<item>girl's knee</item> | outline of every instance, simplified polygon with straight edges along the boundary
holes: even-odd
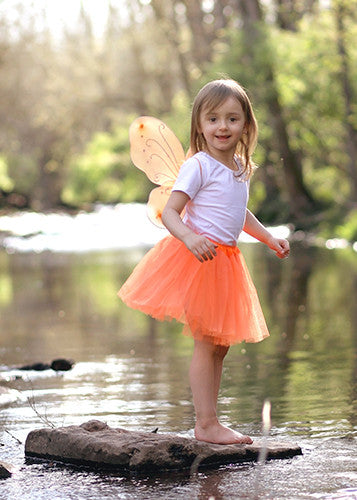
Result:
[[[195,351],[201,353],[205,353],[206,355],[215,357],[220,358],[224,358],[229,350],[229,346],[227,346],[216,344],[211,343],[213,342],[206,341],[202,341],[196,340],[195,343]]]
[[[228,352],[229,348],[228,346],[219,345],[215,345],[214,354],[216,356],[222,358],[224,358]]]

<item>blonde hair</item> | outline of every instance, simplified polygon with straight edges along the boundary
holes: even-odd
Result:
[[[203,135],[199,132],[201,115],[203,109],[209,113],[219,106],[228,98],[232,96],[241,104],[245,117],[245,132],[237,144],[236,153],[242,162],[243,170],[242,174],[249,178],[253,173],[255,166],[251,158],[257,143],[258,131],[258,127],[251,103],[245,90],[235,81],[231,79],[219,79],[207,83],[198,93],[194,101],[192,109],[191,122],[190,152],[192,155],[205,149],[206,142]]]

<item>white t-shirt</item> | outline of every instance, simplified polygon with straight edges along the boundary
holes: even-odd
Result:
[[[176,181],[172,190],[185,192],[190,198],[186,206],[186,210],[183,220],[194,232],[204,235],[217,242],[229,245],[235,245],[245,223],[246,211],[249,194],[249,181],[243,176],[239,176],[239,172],[230,169],[204,152],[199,152],[185,162],[181,167]]]

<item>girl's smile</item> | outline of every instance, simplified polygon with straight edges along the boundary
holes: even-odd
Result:
[[[203,108],[200,120],[200,132],[204,137],[207,152],[212,156],[229,167],[234,169],[234,164],[233,159],[236,149],[238,143],[241,138],[245,128],[245,116],[240,102],[230,95],[219,107],[212,110],[208,110]]]

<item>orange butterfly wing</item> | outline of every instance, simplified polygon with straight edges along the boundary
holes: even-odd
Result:
[[[161,220],[162,211],[170,195],[172,187],[177,177],[180,168],[185,159],[185,154],[182,145],[175,135],[167,125],[160,120],[148,116],[144,116],[136,119],[130,127],[129,132],[131,158],[135,166],[144,171],[149,179],[160,187],[153,189],[150,194],[148,202],[148,215],[151,221],[156,225],[163,227]]]

